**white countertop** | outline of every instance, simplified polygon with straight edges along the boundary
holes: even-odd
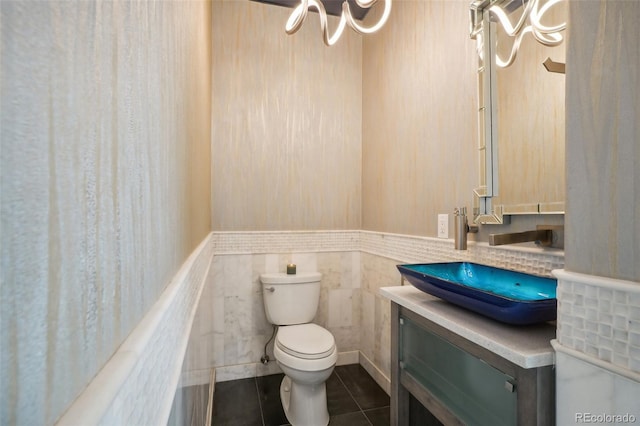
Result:
[[[552,323],[546,323],[524,326],[515,326],[501,323],[452,304],[428,294],[410,285],[391,287],[384,287],[380,289],[381,295],[464,338],[524,368],[535,368],[554,364],[555,356],[550,341],[556,337],[556,326]]]

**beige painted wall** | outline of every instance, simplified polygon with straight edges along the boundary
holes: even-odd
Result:
[[[360,229],[361,177],[361,152],[362,98],[361,94],[362,58],[361,37],[348,31],[335,47],[327,48],[322,42],[316,13],[311,13],[301,30],[293,36],[285,35],[284,26],[290,13],[289,9],[247,1],[215,1],[213,5],[213,49],[212,224],[215,231],[259,230]]]
[[[474,45],[468,34],[468,2],[434,0],[430,1],[396,1],[387,24],[381,31],[363,39],[363,176],[362,217],[363,229],[417,235],[436,236],[437,213],[452,213],[455,206],[471,206],[472,190],[479,182],[476,149],[477,138],[476,95],[476,81]]]
[[[450,214],[450,237],[453,233],[453,208],[472,205],[472,189],[478,185],[475,43],[468,36],[468,3],[442,0],[420,1],[395,1],[389,23],[377,34],[361,37],[348,30],[335,47],[323,46],[314,12],[298,33],[288,37],[282,29],[290,10],[243,0],[214,2],[212,186],[212,221],[214,230],[364,229],[417,235],[436,236],[437,213]],[[488,233],[528,229],[539,223],[562,223],[562,218],[548,216],[533,218],[514,217],[512,224],[483,230],[469,239],[486,240]]]
[[[210,230],[210,116],[211,8],[208,2],[2,2],[0,21],[2,49],[0,78],[2,104],[0,189],[2,258],[0,300],[1,323],[0,410],[2,424],[34,425],[53,424],[109,358],[154,303],[189,254]]]
[[[567,52],[567,186],[566,268],[571,271],[640,282],[640,127],[640,52],[637,47],[640,36],[640,2],[634,1],[603,0],[598,2],[570,2],[569,46]]]
[[[512,205],[561,202],[565,201],[565,74],[547,72],[542,63],[548,58],[561,63],[565,62],[566,41],[555,47],[544,46],[536,41],[529,32],[522,40],[517,57],[511,66],[497,69],[499,195],[492,201],[494,205]],[[567,20],[567,3],[560,3],[551,9],[544,21],[546,25],[556,25]],[[498,52],[502,58],[507,58],[514,40],[508,36],[502,27],[497,25]],[[518,8],[511,17],[514,22],[520,15],[522,8]]]

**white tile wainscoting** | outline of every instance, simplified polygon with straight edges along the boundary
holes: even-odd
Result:
[[[640,394],[640,283],[587,275],[561,270],[554,272],[558,279],[558,305],[559,309],[557,339],[552,343],[556,352],[557,424],[562,425],[593,422],[622,424],[640,422],[640,406],[637,399]]]
[[[557,340],[559,344],[566,348],[582,353],[591,358],[600,360],[614,368],[633,373],[640,379],[640,283],[587,275],[561,270],[554,272],[558,279],[558,290],[557,294],[559,307]]]
[[[280,372],[274,361],[265,366],[259,362],[272,330],[264,314],[259,276],[263,272],[284,271],[287,263],[297,263],[299,271],[320,271],[323,275],[320,306],[315,321],[329,329],[334,334],[340,351],[339,364],[360,363],[385,390],[389,392],[390,350],[390,304],[378,294],[381,286],[400,285],[400,276],[395,266],[399,263],[462,260],[474,261],[546,275],[563,266],[563,252],[508,247],[494,248],[482,243],[470,243],[467,252],[455,251],[451,240],[361,231],[322,231],[292,232],[222,232],[210,234],[191,255],[160,298],[116,353],[62,417],[59,424],[70,424],[82,419],[84,423],[101,424],[147,423],[162,424],[168,418],[175,389],[180,386],[208,383],[212,367],[216,369],[216,380],[221,381],[271,374]]]
[[[151,424],[158,425],[167,423],[176,389],[179,383],[184,356],[187,349],[188,338],[213,253],[212,235],[210,233],[186,260],[160,297],[120,347],[58,421],[56,425],[98,425]]]
[[[452,240],[365,231],[339,231],[225,232],[213,232],[214,257],[193,325],[182,382],[184,386],[205,383],[209,380],[209,369],[216,368],[216,381],[222,381],[278,373],[279,369],[274,361],[265,366],[259,362],[272,331],[264,313],[259,275],[265,272],[284,271],[287,263],[296,263],[299,271],[320,271],[323,275],[320,306],[314,321],[330,330],[334,334],[340,353],[339,364],[360,363],[385,391],[389,389],[390,355],[390,302],[379,295],[379,288],[402,284],[396,265],[400,263],[408,263],[465,260],[549,276],[552,270],[562,268],[564,257],[561,251],[517,247],[491,247],[484,243],[469,243],[468,251],[456,251]],[[273,360],[271,343],[267,352]]]
[[[556,425],[565,425],[591,423],[608,424],[622,424],[629,423],[634,424],[640,421],[640,406],[637,399],[640,394],[640,375],[618,369],[611,364],[586,355],[580,352],[563,347],[556,341],[551,341],[556,352]]]

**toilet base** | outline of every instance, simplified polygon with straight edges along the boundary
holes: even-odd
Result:
[[[327,408],[326,391],[326,387],[324,381],[322,383],[310,385],[308,384],[302,385],[294,383],[289,377],[285,375],[280,386],[280,395],[283,409],[288,420],[292,426],[326,426],[329,422],[329,416]]]

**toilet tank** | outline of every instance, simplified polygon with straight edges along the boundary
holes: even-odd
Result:
[[[274,273],[262,274],[260,278],[262,285],[263,297],[266,316],[269,322],[276,325],[290,325],[308,323],[312,321],[317,311],[320,295],[320,283],[322,275],[318,272],[307,272],[294,274]]]

